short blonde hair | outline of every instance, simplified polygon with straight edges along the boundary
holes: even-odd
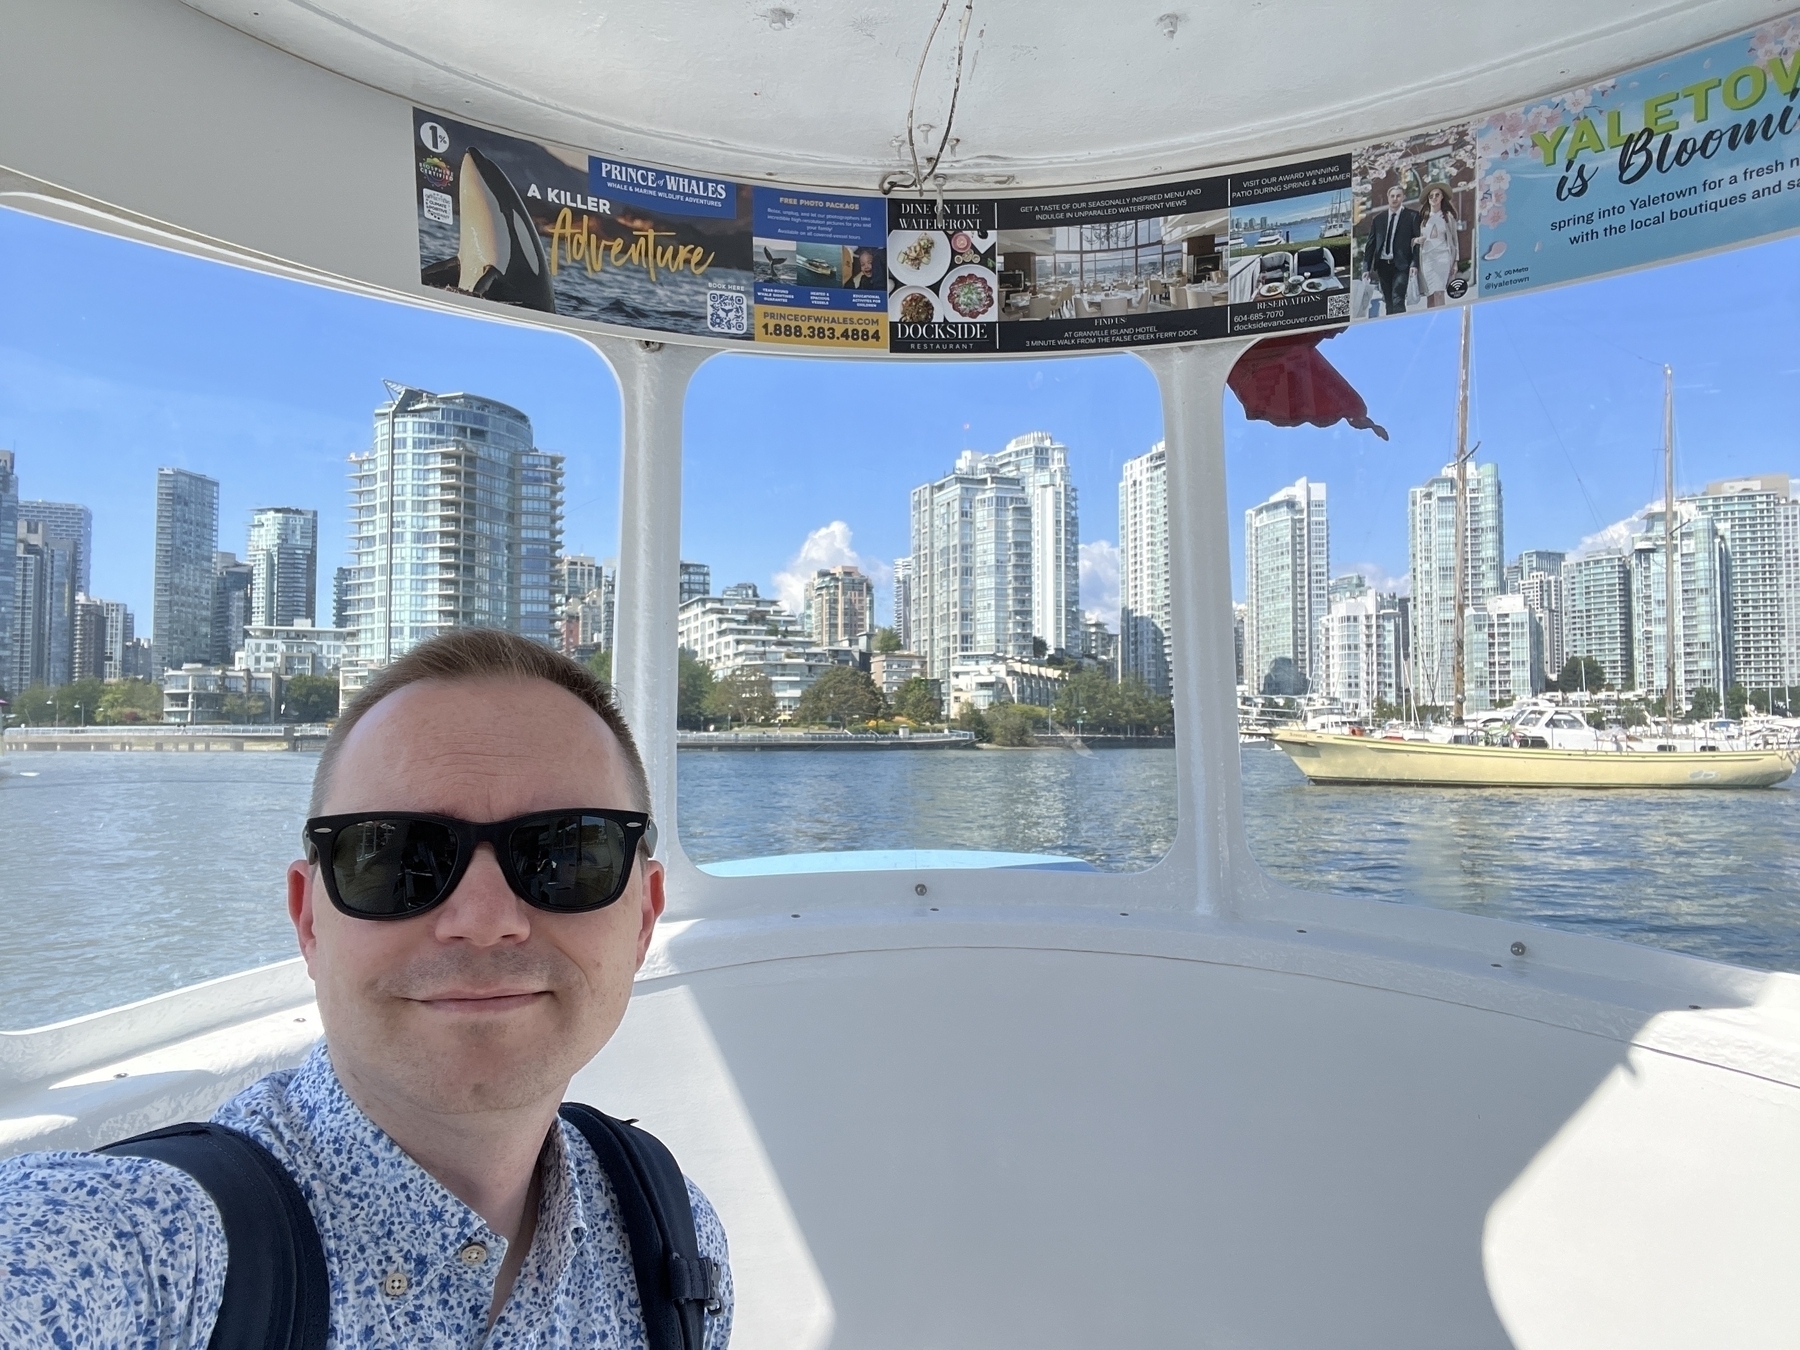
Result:
[[[641,755],[609,687],[584,666],[553,649],[504,630],[485,628],[459,629],[426,641],[379,670],[342,713],[330,733],[315,772],[308,815],[319,816],[336,762],[349,735],[364,715],[387,696],[423,680],[457,681],[488,678],[543,679],[569,692],[600,717],[616,738],[625,760],[635,808],[647,813],[651,810],[648,780]]]

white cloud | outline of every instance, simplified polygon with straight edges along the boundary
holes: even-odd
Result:
[[[1361,574],[1372,590],[1383,593],[1395,593],[1401,595],[1410,595],[1411,578],[1409,571],[1391,575],[1381,564],[1370,562],[1360,562],[1334,569],[1334,575]]]
[[[776,594],[789,612],[798,615],[804,610],[806,588],[816,570],[838,566],[855,566],[868,576],[877,588],[885,588],[891,580],[891,565],[878,559],[866,559],[855,551],[852,541],[852,530],[845,521],[835,520],[810,532],[785,569],[774,574],[773,581]]]
[[[1642,531],[1644,527],[1644,517],[1647,512],[1660,509],[1661,503],[1659,498],[1631,516],[1607,526],[1596,532],[1583,537],[1571,555],[1575,558],[1583,558],[1602,551],[1628,548],[1631,536]]]
[[[1100,617],[1114,632],[1118,631],[1119,601],[1119,552],[1116,545],[1105,539],[1080,544],[1080,596],[1085,618]]]

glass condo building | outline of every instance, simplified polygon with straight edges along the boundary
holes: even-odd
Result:
[[[351,528],[345,595],[347,640],[341,680],[346,693],[363,687],[372,672],[430,637],[458,628],[494,626],[552,645],[558,637],[553,609],[554,565],[561,552],[563,457],[536,449],[529,417],[503,403],[467,393],[438,394],[389,382],[390,401],[375,410],[373,446],[350,459]]]

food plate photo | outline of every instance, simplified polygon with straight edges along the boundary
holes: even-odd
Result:
[[[944,280],[939,290],[947,320],[988,321],[996,316],[999,300],[998,278],[993,271],[984,267],[968,265],[955,269]]]
[[[888,263],[890,275],[902,285],[930,286],[944,276],[952,261],[950,242],[946,234],[935,231],[900,230],[891,232],[888,237]]]
[[[951,317],[936,295],[929,289],[919,286],[906,286],[890,294],[889,316],[892,321],[914,323],[934,322]]]

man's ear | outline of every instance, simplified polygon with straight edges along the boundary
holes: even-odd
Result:
[[[310,975],[317,941],[314,925],[314,899],[317,887],[317,869],[305,860],[295,860],[289,864],[286,875],[288,915],[294,926],[300,951],[307,964]]]
[[[646,957],[656,923],[665,909],[665,866],[659,861],[645,859],[643,865],[643,883],[640,911],[640,929],[637,943],[635,968],[640,968]]]

